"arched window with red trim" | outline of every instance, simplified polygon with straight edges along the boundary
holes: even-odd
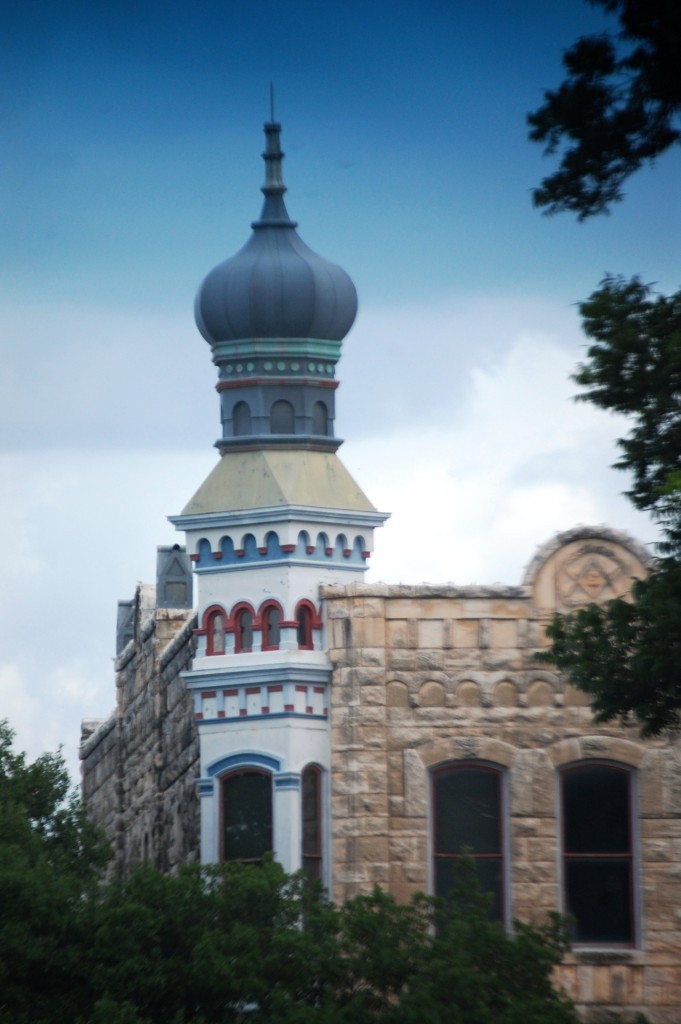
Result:
[[[282,616],[281,607],[275,602],[271,601],[263,605],[260,611],[262,638],[262,650],[275,650],[279,649]]]
[[[273,846],[272,778],[270,773],[254,767],[248,767],[227,774],[221,781],[221,860],[260,863]]]
[[[242,605],[234,612],[234,623],[235,653],[244,653],[252,651],[253,643],[253,636],[254,616],[252,608],[247,605]]]
[[[206,652],[208,656],[223,654],[225,653],[225,632],[226,618],[223,610],[219,606],[208,610],[205,618],[206,644]]]
[[[323,851],[322,834],[322,771],[317,765],[311,764],[302,771],[301,786],[302,824],[302,867],[307,878],[312,881],[321,879],[322,873],[322,855]]]
[[[311,603],[307,601],[300,601],[296,609],[297,639],[298,649],[313,650],[313,625],[315,625],[316,615],[315,610]]]

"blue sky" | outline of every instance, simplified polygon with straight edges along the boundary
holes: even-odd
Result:
[[[193,294],[208,269],[241,247],[260,208],[262,122],[268,117],[270,80],[283,130],[288,207],[306,243],[350,272],[360,295],[360,312],[340,363],[339,434],[348,440],[340,454],[376,503],[394,516],[379,536],[372,576],[393,581],[517,582],[538,543],[578,521],[605,521],[654,540],[650,526],[619,496],[627,481],[608,469],[622,423],[572,401],[568,376],[584,350],[575,306],[607,273],[640,274],[666,291],[678,288],[679,155],[667,156],[627,184],[627,199],[608,216],[581,225],[567,215],[547,219],[531,207],[530,192],[552,165],[527,138],[525,116],[561,78],[560,54],[578,35],[609,25],[602,13],[579,0],[494,0],[488,3],[282,0],[116,3],[26,0],[5,4],[1,112],[6,156],[0,169],[1,232],[0,335],[5,373],[0,392],[2,470],[8,491],[0,513],[7,552],[0,652],[0,713],[9,715],[31,754],[63,742],[72,765],[81,716],[106,715],[114,703],[112,663],[116,601],[154,577],[155,545],[176,540],[164,517],[179,510],[214,463],[219,416],[209,351],[192,323]]]

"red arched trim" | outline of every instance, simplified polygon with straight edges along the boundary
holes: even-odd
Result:
[[[319,610],[316,607],[313,602],[308,599],[301,599],[297,604],[295,610],[296,618],[299,609],[304,606],[310,609],[313,628],[318,629],[322,628],[322,621]]]

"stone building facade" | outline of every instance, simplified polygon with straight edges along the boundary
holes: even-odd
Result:
[[[644,576],[650,556],[633,539],[607,528],[576,528],[540,548],[518,587],[393,586],[363,583],[375,531],[384,520],[336,456],[341,441],[334,437],[336,364],[358,307],[354,287],[345,272],[306,248],[285,209],[279,124],[270,121],[266,133],[264,207],[246,246],[207,275],[196,298],[196,321],[217,369],[222,427],[217,465],[172,523],[185,534],[185,547],[160,549],[156,587],[139,587],[133,601],[119,605],[115,712],[107,722],[84,722],[82,743],[83,793],[91,813],[114,839],[117,863],[127,869],[145,859],[170,872],[191,861],[257,860],[272,849],[287,871],[301,869],[323,881],[336,901],[381,884],[401,900],[420,890],[444,895],[452,889],[462,851],[469,850],[499,920],[537,920],[553,909],[572,914],[575,940],[559,978],[586,1015],[643,1010],[655,1024],[678,1023],[681,1000],[681,747],[674,736],[643,742],[634,727],[595,726],[586,699],[534,655],[545,647],[545,628],[553,614],[627,595],[632,579]]]
[[[198,859],[199,810],[196,783],[198,768],[198,736],[192,712],[192,703],[180,673],[189,666],[194,655],[196,616],[192,609],[157,608],[155,585],[138,586],[132,605],[131,636],[115,659],[116,710],[104,721],[84,720],[81,733],[82,794],[92,816],[110,837],[115,853],[113,865],[126,871],[146,861],[167,872]]]
[[[628,850],[591,850],[592,860],[629,860],[609,877],[601,870],[602,880],[614,890],[575,941],[559,979],[583,1011],[644,1012],[657,1022],[679,1021],[681,988],[681,746],[670,738],[642,741],[635,727],[594,724],[587,698],[534,657],[546,644],[545,628],[554,611],[570,611],[593,600],[602,601],[627,591],[631,578],[642,575],[647,557],[636,543],[612,530],[580,528],[562,535],[539,551],[520,587],[459,587],[366,585],[323,589],[332,663],[331,799],[333,893],[340,900],[377,883],[401,899],[438,888],[438,794],[434,784],[440,773],[465,768],[474,781],[476,770],[498,774],[502,917],[538,921],[550,910],[580,911],[580,883],[591,900],[599,879],[575,878],[567,844],[563,781],[581,769],[611,772],[627,779]],[[608,816],[608,807],[597,801],[597,813]],[[612,936],[607,935],[609,914],[614,916]],[[627,892],[614,876],[626,877]]]

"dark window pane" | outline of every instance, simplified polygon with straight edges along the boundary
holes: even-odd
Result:
[[[327,435],[328,431],[328,415],[326,405],[321,402],[316,402],[313,407],[312,414],[312,433],[319,435]]]
[[[437,853],[458,854],[465,848],[471,853],[501,853],[501,844],[499,774],[493,770],[461,768],[435,775],[435,845]]]
[[[566,858],[567,912],[575,918],[575,942],[608,942],[629,943],[633,941],[633,925],[631,907],[631,862],[629,857],[615,859],[604,857],[596,859],[586,857],[577,859]]]
[[[321,798],[320,786],[321,782],[321,773],[315,768],[308,768],[303,772],[302,781],[302,852],[303,868],[308,878],[315,879],[319,878],[321,874],[321,822],[320,818]]]
[[[606,765],[588,764],[564,771],[562,778],[564,879],[566,911],[574,917],[575,940],[579,942],[605,942],[632,943],[634,939],[633,892],[633,865],[631,845],[630,806],[630,775],[629,771]]]
[[[491,920],[503,920],[503,863],[501,857],[473,858],[476,874],[482,890],[490,895],[491,899],[488,915]],[[435,893],[441,897],[446,897],[454,890],[456,882],[456,872],[461,862],[459,857],[435,857]]]
[[[435,834],[434,839],[434,859],[435,891],[438,896],[447,896],[455,888],[456,874],[459,869],[461,853],[471,857],[482,889],[491,896],[489,917],[497,921],[503,918],[503,870],[501,819],[501,774],[492,768],[465,766],[447,769],[435,774],[433,780]]]
[[[243,401],[237,403],[234,408],[233,415],[233,431],[235,436],[241,436],[250,434],[252,430],[251,423],[251,415],[249,406]]]
[[[250,611],[245,610],[239,613],[237,624],[237,647],[238,651],[251,651],[253,642],[253,616]]]
[[[629,821],[629,774],[622,770],[605,766],[590,766],[565,772],[563,778],[564,841],[566,853],[628,852],[630,848]]]
[[[310,609],[304,606],[299,609],[297,616],[297,642],[299,647],[304,648],[312,647],[311,618]]]
[[[279,609],[271,607],[266,610],[264,629],[264,645],[268,647],[278,647],[280,640],[280,614]]]
[[[272,850],[272,805],[270,776],[261,772],[245,771],[227,777],[222,783],[223,813],[223,859],[227,861],[234,860],[261,860],[265,853]]]

